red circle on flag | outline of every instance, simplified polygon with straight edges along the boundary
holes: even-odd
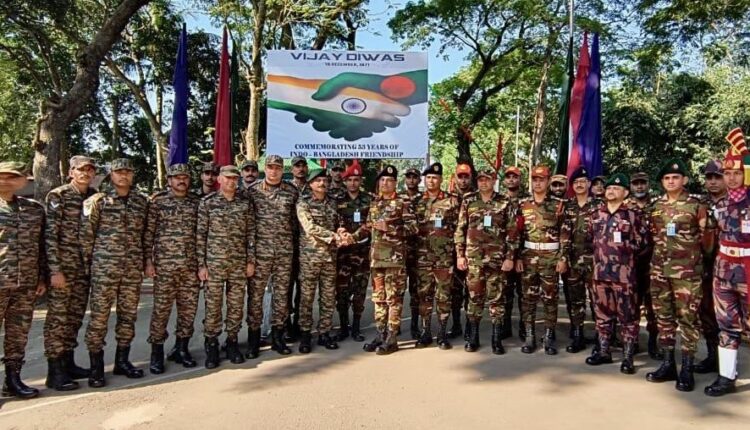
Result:
[[[393,99],[402,99],[413,95],[416,90],[416,85],[411,79],[401,76],[392,76],[383,80],[380,85],[382,93],[386,96]]]

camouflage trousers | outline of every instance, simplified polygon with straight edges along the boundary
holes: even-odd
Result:
[[[640,324],[641,316],[645,314],[647,331],[650,333],[656,333],[658,330],[656,316],[654,309],[652,297],[650,290],[650,261],[651,255],[638,257],[636,264],[636,290],[637,308],[638,314],[637,319]]]
[[[297,322],[300,316],[299,311],[301,297],[300,272],[300,263],[299,242],[296,238],[293,247],[294,251],[292,255],[291,271],[288,283],[287,304],[288,308],[284,320],[294,317]]]
[[[406,280],[410,297],[409,300],[409,305],[412,312],[418,312],[420,303],[419,298],[419,274],[416,258],[408,258],[406,265]],[[409,252],[415,252],[410,250]]]
[[[592,282],[592,273],[591,269],[585,266],[573,266],[563,278],[563,290],[565,295],[567,311],[569,315],[572,326],[576,327],[584,324],[587,291],[591,288]]]
[[[218,270],[208,267],[209,279],[205,283],[204,299],[205,303],[204,330],[205,337],[218,337],[222,332],[222,319],[224,303],[224,298],[226,294],[226,315],[224,321],[224,328],[228,339],[236,340],[242,325],[245,292],[247,281],[245,265],[240,263],[237,268]]]
[[[419,315],[426,321],[430,322],[435,302],[437,305],[437,315],[439,321],[447,321],[450,316],[451,310],[451,290],[453,286],[452,277],[452,267],[428,267],[418,267],[419,281],[418,293],[419,303]]]
[[[194,332],[194,322],[198,306],[200,291],[195,269],[184,267],[177,268],[157,268],[157,274],[154,280],[154,302],[150,325],[150,335],[147,342],[154,344],[163,344],[168,336],[167,325],[172,311],[173,303],[177,307],[177,321],[175,333],[177,338],[191,338]]]
[[[504,272],[501,269],[501,263],[490,263],[482,261],[469,261],[466,281],[468,290],[469,300],[467,314],[468,319],[473,322],[477,322],[481,321],[486,302],[489,308],[489,315],[493,324],[502,324],[505,315],[504,286],[506,277]]]
[[[514,300],[517,300],[517,305],[519,313],[519,317],[522,313],[522,284],[521,282],[522,278],[521,274],[515,271],[505,273],[506,279],[505,285],[503,287],[503,292],[505,304],[504,305],[504,317],[506,322],[510,321],[512,315]]]
[[[394,268],[372,268],[371,272],[373,288],[372,299],[374,306],[374,317],[377,330],[388,330],[395,333],[399,330],[400,326],[403,304],[403,299],[406,288],[406,271],[404,267]]]
[[[636,296],[633,285],[603,281],[593,281],[594,301],[594,307],[596,318],[596,328],[600,339],[610,339],[615,323],[619,324],[621,338],[624,343],[630,342],[637,343],[639,328],[637,318]]]
[[[116,322],[115,333],[118,347],[128,347],[135,336],[135,325],[142,281],[141,275],[139,271],[137,275],[91,275],[90,317],[85,336],[85,342],[90,352],[100,352],[106,344],[105,339],[108,329],[108,322],[112,306],[116,304]]]
[[[255,274],[249,281],[249,287],[247,301],[248,312],[247,319],[249,328],[253,330],[260,328],[263,320],[263,299],[264,291],[268,282],[272,281],[272,306],[271,327],[282,327],[289,314],[288,302],[290,279],[292,268],[292,253],[269,256],[256,256]]]
[[[456,267],[453,274],[453,285],[451,291],[451,307],[454,312],[459,312],[461,308],[467,309],[468,303],[468,291],[466,287],[466,282],[467,272],[459,270]]]
[[[10,288],[0,287],[0,329],[5,328],[4,339],[4,357],[2,360],[5,364],[7,368],[15,366],[20,368],[24,360],[29,331],[32,323],[35,298],[35,291],[32,287],[27,289],[21,288]]]
[[[299,321],[300,329],[304,331],[311,331],[313,324],[313,307],[316,291],[318,291],[318,302],[319,310],[318,333],[328,333],[331,329],[334,309],[336,302],[336,263],[311,259],[302,254],[300,261],[300,280],[301,296],[299,312]]]
[[[369,248],[364,248],[355,250],[339,249],[337,260],[336,299],[336,305],[339,313],[343,314],[347,313],[350,305],[354,316],[360,316],[363,314],[368,282],[370,273],[369,268]]]
[[[697,344],[700,337],[700,324],[698,312],[702,296],[701,284],[699,279],[686,280],[667,278],[655,274],[651,279],[651,292],[659,335],[659,343],[661,347],[670,350],[674,350],[676,342],[676,333],[679,325],[681,333],[681,350],[683,354],[694,355],[697,350]]]
[[[713,285],[713,272],[707,270],[703,275],[701,284],[703,297],[702,298],[699,310],[701,325],[701,330],[707,342],[717,344],[719,340],[719,334],[720,332],[717,319],[714,302]]]
[[[522,290],[523,294],[522,313],[522,319],[528,327],[533,327],[536,317],[537,304],[541,295],[544,311],[544,318],[545,328],[554,330],[557,321],[558,301],[558,282],[559,276],[556,270],[557,260],[554,253],[529,251],[523,252],[524,271],[522,275]]]
[[[713,292],[716,316],[720,330],[719,341],[719,345],[724,348],[735,350],[739,348],[743,331],[750,336],[750,319],[748,301],[748,287],[747,283],[736,283],[714,277]]]
[[[64,273],[66,280],[66,286],[62,288],[49,287],[47,303],[48,308],[44,326],[44,345],[46,358],[59,358],[67,351],[74,350],[78,346],[77,338],[89,300],[90,285],[82,269],[78,275],[73,275],[74,271]]]

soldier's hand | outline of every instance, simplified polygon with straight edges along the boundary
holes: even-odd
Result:
[[[204,281],[208,281],[209,277],[209,274],[207,268],[203,267],[201,267],[198,272],[198,276],[199,280]]]
[[[514,261],[511,259],[505,259],[503,263],[501,269],[501,270],[505,272],[509,272],[513,271],[514,267]]]
[[[255,270],[255,264],[253,263],[248,263],[246,269],[246,276],[249,278],[254,276]]]
[[[50,279],[50,283],[53,288],[64,288],[66,285],[66,280],[64,274],[60,272],[56,272],[58,273],[53,273]]]
[[[153,278],[156,274],[155,268],[152,261],[151,262],[150,260],[146,262],[145,268],[144,270],[146,278]]]
[[[35,294],[37,299],[43,297],[46,291],[46,286],[45,282],[41,281],[37,283],[37,285]]]
[[[468,269],[468,265],[467,258],[465,257],[459,257],[457,260],[457,268],[462,271],[466,271]]]
[[[519,273],[523,272],[524,270],[523,260],[517,260],[515,263],[515,271]]]
[[[563,260],[559,260],[556,266],[556,272],[560,274],[562,274],[568,271],[568,266],[567,261]]]
[[[376,229],[383,232],[387,232],[388,230],[388,226],[386,221],[381,219],[381,220],[376,221],[373,226]]]

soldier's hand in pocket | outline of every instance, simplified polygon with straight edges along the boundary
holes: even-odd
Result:
[[[198,276],[199,280],[204,281],[208,281],[209,277],[209,275],[208,271],[206,267],[201,267],[198,272]]]

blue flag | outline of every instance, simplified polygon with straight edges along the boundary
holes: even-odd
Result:
[[[174,102],[168,154],[168,166],[179,163],[188,163],[187,126],[187,117],[189,93],[188,79],[187,46],[187,38],[186,25],[184,24],[180,34],[175,69],[173,78],[174,98]]]
[[[586,83],[583,112],[577,140],[581,151],[581,161],[590,173],[590,177],[598,176],[603,174],[601,130],[601,92],[600,88],[601,74],[599,47],[599,34],[594,34],[591,50],[591,64]]]

